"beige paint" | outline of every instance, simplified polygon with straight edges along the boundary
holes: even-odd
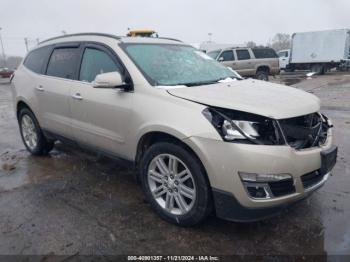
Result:
[[[274,205],[282,202],[301,197],[307,193],[301,189],[299,176],[320,167],[320,148],[315,148],[304,151],[296,151],[288,146],[265,146],[238,144],[225,142],[211,124],[201,113],[208,105],[219,106],[258,114],[278,119],[296,116],[318,111],[320,107],[319,101],[315,96],[292,88],[254,80],[245,80],[206,86],[174,88],[157,88],[150,85],[133,63],[118,45],[118,40],[100,36],[75,36],[58,39],[44,44],[50,44],[68,41],[93,41],[103,43],[111,47],[118,55],[130,73],[134,84],[134,91],[130,92],[114,89],[93,88],[93,84],[39,75],[31,72],[22,65],[18,68],[13,83],[13,91],[15,106],[19,100],[26,102],[37,117],[41,127],[73,139],[81,143],[114,153],[127,159],[134,160],[137,152],[137,146],[141,137],[149,132],[155,131],[167,133],[181,140],[194,150],[206,168],[210,182],[213,187],[231,192],[244,205],[253,207]],[[248,197],[237,175],[238,171],[252,172],[289,173],[296,179],[297,193],[291,196],[261,201],[252,200]],[[124,38],[123,41],[133,42],[180,43],[168,40],[137,38]],[[77,92],[81,95],[82,100],[72,99]],[[331,135],[325,146],[329,147],[331,143]],[[38,85],[43,87],[43,92],[37,90]]]

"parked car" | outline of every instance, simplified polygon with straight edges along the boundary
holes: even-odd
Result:
[[[238,47],[236,48],[228,48],[216,50],[209,52],[208,51],[208,55],[214,59],[233,69],[243,76],[251,76],[261,80],[269,81],[268,80],[269,75],[275,75],[279,73],[279,61],[278,57],[276,53],[273,49],[269,48],[246,48]]]
[[[294,33],[292,36],[292,40],[291,51],[289,52],[288,61],[286,68],[291,71],[298,70],[310,70],[319,74],[323,74],[333,68],[336,68],[340,70],[349,70],[350,58],[350,29],[341,29],[339,30],[329,30],[310,32]]]
[[[294,202],[306,197],[325,183],[336,161],[337,148],[332,143],[332,124],[326,116],[320,113],[320,101],[313,95],[294,88],[252,79],[243,79],[236,73],[191,46],[178,41],[160,38],[120,37],[102,34],[78,34],[62,36],[44,41],[28,54],[17,70],[11,83],[21,137],[27,150],[34,155],[48,154],[53,148],[55,140],[66,141],[108,156],[126,159],[134,165],[145,195],[151,206],[162,218],[175,224],[186,226],[197,224],[213,212],[219,217],[234,221],[252,221],[266,218]]]
[[[8,68],[0,68],[0,78],[10,78],[11,76],[14,72],[13,70],[9,70]]]

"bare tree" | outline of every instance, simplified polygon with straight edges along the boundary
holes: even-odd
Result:
[[[257,46],[257,44],[253,41],[249,41],[245,43],[246,46],[250,48],[253,48]]]
[[[284,49],[289,49],[291,46],[291,38],[289,34],[279,33],[277,33],[273,38],[271,43],[268,45],[277,51]]]
[[[7,68],[12,69],[16,69],[20,63],[23,58],[18,56],[8,56],[6,59],[6,64],[4,60],[0,55],[0,68],[6,65]]]

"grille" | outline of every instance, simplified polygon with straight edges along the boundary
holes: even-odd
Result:
[[[279,122],[283,133],[286,139],[288,144],[294,148],[299,149],[308,148],[324,144],[327,138],[327,132],[330,127],[326,118],[323,115],[323,119],[319,113],[314,113],[298,117],[280,120]]]
[[[277,197],[286,195],[290,194],[295,193],[295,189],[294,184],[292,179],[285,179],[285,180],[273,182],[269,182],[270,189],[274,196]]]
[[[320,182],[323,178],[323,174],[318,170],[311,172],[306,174],[302,176],[301,177],[302,182],[305,189],[309,188]]]

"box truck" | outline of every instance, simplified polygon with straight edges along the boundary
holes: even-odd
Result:
[[[349,69],[350,61],[350,29],[341,29],[339,30],[330,30],[311,32],[293,33],[291,41],[291,47],[290,51],[286,50],[282,50],[278,53],[281,61],[290,61],[287,63],[281,63],[282,69],[293,71],[296,70],[310,70],[319,74],[323,74],[333,68],[336,68],[340,70]]]

